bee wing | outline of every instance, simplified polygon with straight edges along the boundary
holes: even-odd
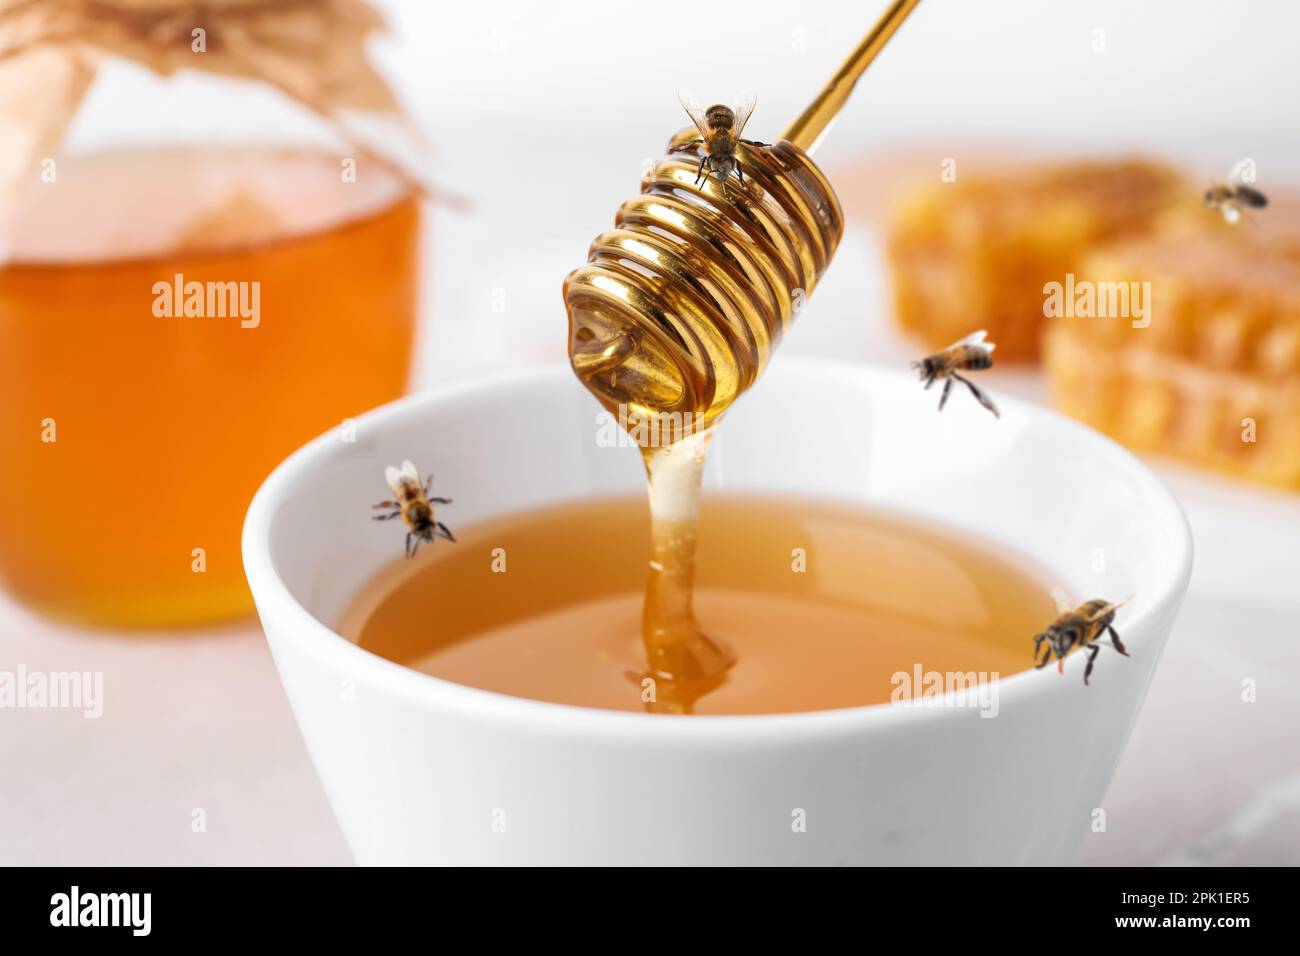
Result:
[[[396,492],[401,489],[403,481],[403,477],[402,473],[399,469],[392,466],[387,466],[385,470],[385,479],[389,486]]]
[[[1110,613],[1125,605],[1132,600],[1135,595],[1130,595],[1120,601],[1109,603],[1099,610],[1093,615],[1093,619],[1101,618]]]
[[[946,347],[943,351],[954,348],[970,345],[979,346],[991,353],[996,349],[995,343],[986,341],[987,331],[981,329],[968,335]]]
[[[739,138],[756,105],[756,93],[751,90],[746,90],[737,95],[735,105],[732,107],[735,119],[731,128],[731,133],[734,137]]]
[[[1050,588],[1049,593],[1053,600],[1057,610],[1058,614],[1064,614],[1073,609],[1073,606],[1069,600],[1067,593],[1060,586],[1054,586]]]
[[[404,460],[402,464],[401,473],[403,477],[415,481],[418,485],[419,481],[419,473],[414,464],[409,460]]]
[[[679,101],[701,134],[707,137],[709,131],[705,114],[706,110],[689,92],[679,91]]]

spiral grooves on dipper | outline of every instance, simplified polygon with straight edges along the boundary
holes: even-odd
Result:
[[[698,413],[706,428],[759,377],[775,346],[829,264],[843,232],[842,210],[825,177],[799,148],[783,140],[769,147],[740,146],[737,154],[745,182],[709,180],[696,186],[700,150],[668,153],[644,177],[641,194],[621,205],[613,229],[594,239],[587,264],[568,275],[563,292],[570,319],[570,358],[576,373],[611,412],[623,404],[631,413]],[[699,135],[692,128],[674,136],[670,149]]]

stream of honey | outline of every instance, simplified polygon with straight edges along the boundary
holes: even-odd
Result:
[[[643,613],[643,638],[648,668],[661,679],[689,681],[721,677],[736,659],[726,643],[697,625],[693,612],[694,557],[699,537],[696,522],[701,478],[713,430],[732,403],[758,379],[784,333],[829,264],[843,230],[842,212],[828,182],[803,152],[788,142],[737,149],[746,179],[697,181],[698,148],[684,148],[698,132],[687,128],[672,138],[667,155],[648,172],[639,195],[621,205],[613,228],[592,241],[588,264],[570,274],[563,289],[569,316],[571,365],[581,381],[620,422],[651,423],[639,442],[646,470],[651,520],[649,561]]]
[[[592,241],[587,264],[568,274],[563,289],[569,320],[569,359],[576,375],[606,409],[623,421],[655,422],[653,433],[670,435],[662,442],[639,441],[646,469],[650,511],[651,554],[643,607],[642,637],[647,665],[656,678],[681,684],[724,680],[737,658],[726,643],[699,626],[693,612],[700,484],[712,431],[733,402],[758,380],[777,344],[830,264],[843,232],[842,209],[828,181],[808,155],[847,100],[856,83],[921,0],[894,0],[811,102],[772,145],[744,139],[745,121],[723,103],[691,116],[696,125],[672,136],[666,156],[645,171],[640,194],[620,205],[613,228]],[[702,175],[707,160],[723,158],[737,167],[735,176]]]

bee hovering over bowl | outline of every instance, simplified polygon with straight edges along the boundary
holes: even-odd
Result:
[[[910,367],[918,370],[927,391],[937,380],[944,379],[944,386],[938,408],[942,410],[946,403],[954,380],[963,383],[983,406],[1000,419],[1000,413],[990,397],[959,372],[988,369],[993,365],[992,353],[996,347],[995,343],[985,341],[986,331],[980,330],[925,358],[911,363]]]
[[[1230,224],[1236,224],[1242,217],[1244,211],[1249,208],[1257,209],[1266,207],[1268,203],[1267,197],[1260,191],[1246,184],[1229,182],[1211,185],[1204,193],[1203,200],[1205,205],[1218,211],[1225,221]]]
[[[390,466],[386,468],[385,477],[395,496],[395,500],[386,500],[374,505],[376,509],[384,508],[392,510],[387,514],[374,516],[373,520],[389,520],[401,516],[408,528],[405,553],[407,557],[413,557],[421,542],[432,542],[439,535],[455,543],[454,535],[442,522],[435,520],[433,505],[451,504],[451,498],[429,497],[433,479],[432,473],[421,485],[418,471],[411,461],[405,460],[400,469]]]
[[[744,184],[743,173],[736,155],[736,147],[741,143],[756,147],[763,147],[767,144],[741,138],[741,134],[755,106],[756,98],[752,93],[742,94],[734,107],[723,104],[701,107],[689,94],[681,93],[679,97],[681,104],[700,132],[701,137],[673,147],[672,152],[691,150],[702,143],[704,150],[697,172],[696,185],[707,182],[711,174],[723,185],[733,172],[740,183]]]
[[[1075,647],[1089,650],[1088,660],[1084,673],[1084,684],[1088,684],[1095,660],[1102,646],[1095,641],[1108,631],[1113,648],[1125,657],[1130,656],[1112,625],[1117,610],[1132,598],[1112,603],[1095,598],[1071,610],[1062,595],[1054,594],[1058,606],[1059,616],[1046,630],[1035,636],[1034,643],[1034,657],[1038,659],[1040,650],[1046,644],[1036,668],[1040,669],[1048,664],[1054,653],[1058,661],[1058,672],[1063,672],[1063,660]]]

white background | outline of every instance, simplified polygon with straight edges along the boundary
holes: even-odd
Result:
[[[388,1],[395,36],[376,45],[377,57],[434,143],[434,178],[470,205],[465,211],[436,210],[430,234],[428,308],[415,385],[422,387],[502,366],[564,359],[566,329],[559,284],[638,182],[640,167],[686,119],[675,102],[679,87],[711,100],[748,86],[760,95],[750,134],[769,140],[793,117],[884,6],[883,1],[695,4]],[[1139,149],[1209,173],[1253,157],[1264,189],[1300,180],[1299,4],[1289,2],[925,0],[864,80],[817,156],[829,170],[848,170],[862,157],[904,148],[928,163],[994,143],[1010,150],[1106,153]],[[195,635],[89,635],[0,604],[0,666],[104,671],[109,701],[99,722],[61,711],[0,712],[0,863],[334,863],[348,860],[255,626]],[[1089,838],[1084,858],[1102,863],[1300,862],[1300,499],[1156,463],[1187,506],[1198,548],[1193,588],[1107,802],[1109,830]],[[912,356],[887,324],[888,296],[873,223],[851,220],[837,262],[782,350],[894,364]],[[188,80],[151,92],[128,77],[112,88],[97,89],[73,140],[155,136],[160,114],[177,134],[229,125],[233,137],[259,121],[278,131],[292,129],[282,118],[195,114]],[[1041,397],[1036,374],[994,372],[991,387]],[[1239,685],[1247,677],[1259,682],[1259,702],[1242,704]],[[195,807],[207,815],[207,833],[190,830]]]

